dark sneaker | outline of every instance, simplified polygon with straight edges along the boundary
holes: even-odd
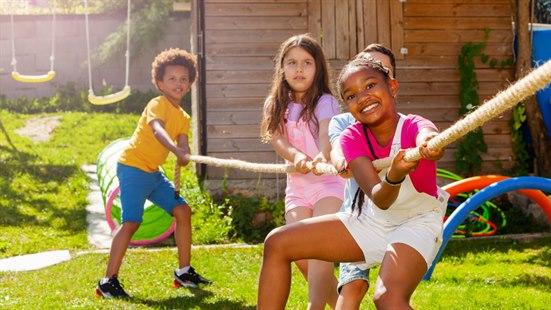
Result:
[[[174,282],[173,284],[175,288],[182,287],[187,287],[194,288],[198,286],[200,284],[211,284],[211,281],[203,277],[197,273],[196,272],[193,267],[190,267],[188,271],[185,273],[178,276],[176,272],[174,272]]]
[[[96,294],[98,297],[111,298],[128,298],[130,297],[124,290],[122,285],[116,276],[109,278],[108,282],[101,284],[100,280],[96,289]]]

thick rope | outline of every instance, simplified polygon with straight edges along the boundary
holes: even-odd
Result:
[[[547,84],[551,83],[551,60],[547,62],[510,86],[504,91],[497,94],[496,96],[462,119],[430,140],[427,145],[428,149],[437,150],[441,149],[457,140],[461,137],[511,108],[531,95],[535,94],[537,90],[544,88]],[[414,148],[406,151],[404,159],[410,161],[414,161],[421,158],[419,148]],[[376,169],[380,170],[390,165],[392,158],[385,158],[373,162]]]
[[[462,119],[430,140],[427,145],[429,149],[438,150],[452,143],[461,137],[511,108],[551,82],[551,60],[547,62],[510,86],[504,91],[497,94],[496,96]],[[224,167],[240,169],[252,172],[269,173],[287,173],[296,171],[294,166],[285,164],[264,164],[254,163],[233,159],[220,159],[212,157],[197,155],[191,155],[190,160],[195,162],[209,165],[217,167]],[[323,163],[316,163],[315,168],[318,173],[329,175],[338,175],[337,171],[331,164]],[[421,158],[419,148],[413,148],[406,151],[405,155],[405,159],[409,161],[414,161]],[[378,171],[389,166],[392,158],[388,157],[373,161],[374,166]]]
[[[175,199],[177,199],[180,197],[181,183],[181,176],[180,178],[181,172],[181,167],[177,161],[175,165],[174,180],[175,195]]]

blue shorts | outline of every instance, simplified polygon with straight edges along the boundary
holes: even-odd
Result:
[[[137,168],[118,163],[117,166],[117,176],[119,181],[121,205],[122,205],[122,222],[142,222],[145,200],[148,200],[168,213],[172,215],[173,210],[176,206],[187,205],[186,201],[182,197],[175,198],[175,190],[171,182],[159,171],[150,173]]]
[[[339,279],[337,287],[337,291],[339,294],[343,286],[347,284],[356,280],[363,280],[369,283],[369,269],[364,270],[359,268],[357,264],[349,263],[339,263]]]

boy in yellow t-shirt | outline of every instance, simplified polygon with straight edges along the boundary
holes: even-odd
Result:
[[[199,275],[190,264],[191,240],[191,209],[182,197],[175,198],[175,188],[159,170],[159,166],[163,164],[170,152],[174,153],[180,165],[187,165],[189,158],[188,132],[190,125],[190,117],[180,106],[180,101],[189,90],[197,75],[195,56],[181,49],[168,49],[157,55],[152,64],[152,83],[158,88],[162,95],[153,99],[148,103],[141,116],[127,148],[120,157],[117,167],[117,176],[119,181],[122,210],[122,224],[113,239],[105,277],[100,280],[96,289],[97,295],[105,297],[129,297],[118,280],[117,275],[130,240],[142,221],[145,200],[148,199],[173,216],[176,222],[175,237],[178,253],[179,268],[174,271],[175,283],[187,287],[195,287],[200,284],[207,284],[211,282]]]

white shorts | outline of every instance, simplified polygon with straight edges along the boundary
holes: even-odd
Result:
[[[342,212],[336,213],[363,252],[365,261],[356,263],[360,269],[365,269],[370,268],[381,263],[386,252],[393,243],[401,243],[409,245],[422,255],[427,265],[427,269],[431,265],[437,253],[442,241],[442,215],[438,212],[430,211],[407,219],[396,224],[383,220],[375,218],[367,214],[363,213],[358,217],[356,211],[352,214]]]

